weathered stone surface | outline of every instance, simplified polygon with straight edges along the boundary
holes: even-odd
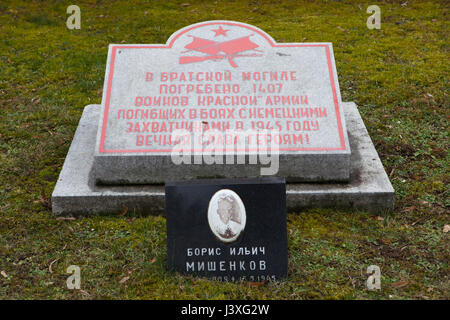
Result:
[[[131,212],[135,211],[147,214],[157,214],[164,213],[164,199],[165,195],[163,186],[97,186],[93,183],[92,170],[94,159],[95,140],[101,111],[101,105],[90,105],[85,108],[52,196],[53,215],[57,216],[80,215],[89,215],[95,213],[110,213],[117,214],[127,208]],[[348,183],[330,183],[326,184],[304,183],[287,183],[287,211],[291,212],[313,207],[345,208],[363,210],[377,213],[392,210],[394,201],[394,191],[357,109],[355,103],[342,103],[349,133],[349,139],[352,150],[350,174],[350,179]]]
[[[165,45],[110,45],[106,70],[100,123],[95,150],[95,181],[104,184],[136,184],[159,183],[172,179],[253,177],[260,176],[260,168],[268,165],[250,163],[229,165],[189,164],[175,165],[169,156],[174,145],[171,135],[175,128],[196,128],[196,122],[203,132],[214,127],[223,131],[274,129],[279,130],[280,165],[279,174],[288,181],[347,181],[349,177],[351,152],[344,118],[334,57],[331,43],[277,43],[263,31],[251,25],[229,21],[209,21],[183,28],[172,35]],[[249,153],[248,148],[234,145],[234,153]],[[193,146],[192,149],[206,152],[204,146]]]

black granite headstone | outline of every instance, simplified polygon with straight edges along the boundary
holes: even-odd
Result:
[[[230,281],[244,280],[251,281],[277,280],[287,276],[286,192],[285,179],[268,176],[267,178],[174,181],[166,183],[166,207],[168,260],[169,270],[177,271],[181,273],[212,278],[217,280]]]

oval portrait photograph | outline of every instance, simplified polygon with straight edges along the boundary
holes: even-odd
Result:
[[[223,189],[216,192],[210,200],[208,210],[208,221],[211,230],[220,241],[228,243],[235,241],[244,230],[246,223],[246,213],[244,205],[238,194],[231,190],[227,189]]]

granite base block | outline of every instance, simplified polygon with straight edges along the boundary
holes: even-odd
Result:
[[[52,196],[52,208],[54,216],[85,216],[102,213],[116,214],[121,212],[127,208],[128,212],[133,212],[145,214],[159,214],[164,213],[165,199],[164,185],[131,185],[125,186],[99,185],[95,184],[93,171],[94,153],[98,123],[101,110],[101,105],[89,105],[85,108]],[[332,208],[361,210],[376,213],[393,210],[394,201],[394,190],[384,169],[359,113],[355,103],[350,102],[343,104],[349,139],[352,152],[350,162],[350,179],[348,183],[287,183],[287,212],[298,212],[307,208]]]

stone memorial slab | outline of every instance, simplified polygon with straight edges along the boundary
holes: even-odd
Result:
[[[224,138],[223,145],[192,139],[190,147],[194,152],[194,164],[175,164],[172,157],[174,151],[187,141],[172,139],[172,132],[183,130],[194,136],[199,132],[217,131],[221,133],[236,130],[253,133],[256,129],[256,153],[261,161],[265,150],[268,156],[275,141],[279,141],[279,169],[276,175],[286,179],[286,206],[290,212],[299,212],[306,208],[322,207],[363,210],[379,214],[394,209],[394,191],[354,102],[342,103],[331,43],[277,43],[267,34],[253,26],[232,21],[210,21],[193,25],[180,30],[170,37],[165,45],[110,45],[102,105],[90,105],[85,108],[52,195],[52,211],[55,216],[73,216],[98,214],[116,214],[124,210],[145,214],[160,214],[165,212],[165,195],[163,182],[167,180],[188,180],[194,178],[238,178],[260,176],[267,162],[249,163],[255,150],[237,148],[242,143],[232,138],[231,148]],[[196,156],[206,159],[212,145],[237,162],[233,164],[195,162]],[[245,140],[249,147],[250,135]],[[267,144],[268,137],[274,140]]]
[[[247,24],[229,21],[208,21],[189,26],[174,33],[165,44],[157,45],[110,45],[106,70],[101,112],[95,149],[93,174],[95,183],[112,185],[161,183],[173,179],[256,177],[264,174],[261,168],[269,168],[272,163],[266,161],[275,149],[279,153],[278,176],[285,177],[287,182],[316,181],[348,181],[350,176],[350,160],[351,154],[342,105],[333,51],[331,43],[278,43],[262,30]],[[173,150],[182,146],[179,153],[185,156],[181,164],[173,163]],[[206,131],[222,134],[223,139],[208,140],[203,139]],[[257,157],[256,163],[251,161],[251,154],[266,154],[267,158]],[[204,155],[209,155],[213,162],[209,164]],[[243,131],[246,135],[242,140],[238,137]],[[174,132],[188,133],[175,136]]]
[[[286,187],[284,179],[272,177],[261,178],[230,180],[232,179],[181,181],[170,181],[166,183],[165,192],[166,199],[167,243],[169,269],[190,275],[202,276],[224,281],[235,281],[239,280],[256,281],[277,280],[287,276],[287,263],[286,204]]]
[[[55,216],[87,216],[100,213],[116,215],[125,210],[142,214],[165,214],[165,198],[164,185],[125,185],[121,186],[96,184],[93,174],[95,139],[102,111],[100,105],[87,105],[84,110],[52,195],[52,211]],[[350,180],[346,183],[288,183],[286,187],[287,211],[300,213],[303,209],[316,207],[361,210],[379,214],[393,210],[394,202],[394,190],[384,169],[381,161],[358,111],[357,104],[344,101],[343,105],[352,152],[351,157]]]

